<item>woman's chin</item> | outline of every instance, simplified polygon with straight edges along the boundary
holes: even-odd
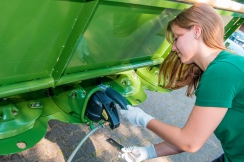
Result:
[[[181,57],[180,58],[181,62],[184,64],[191,64],[192,62],[193,61],[186,60]]]

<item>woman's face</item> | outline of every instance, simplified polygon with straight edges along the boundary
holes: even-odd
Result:
[[[180,59],[181,59],[181,62],[185,64],[190,64],[194,62],[194,57],[196,52],[197,46],[197,42],[195,38],[196,32],[194,32],[193,26],[191,29],[187,29],[181,28],[176,25],[175,24],[172,28],[174,40],[172,47],[172,51],[175,51]]]

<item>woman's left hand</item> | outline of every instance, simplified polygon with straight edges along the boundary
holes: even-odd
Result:
[[[119,152],[119,157],[127,161],[128,162],[139,162],[147,159],[156,158],[157,156],[156,152],[153,145],[145,147],[139,147],[135,146],[127,147],[121,149],[123,153]]]
[[[131,125],[136,126],[143,126],[145,129],[148,123],[151,119],[155,119],[153,117],[146,113],[141,109],[137,107],[132,107],[134,106],[127,105],[128,110],[120,110],[121,113],[123,117],[127,119],[131,124]]]

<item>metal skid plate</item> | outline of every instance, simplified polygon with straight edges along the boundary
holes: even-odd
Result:
[[[32,147],[41,140],[44,136],[46,132],[47,128],[47,124],[50,119],[57,119],[61,121],[68,122],[68,121],[63,115],[60,110],[55,104],[50,97],[45,95],[45,90],[40,90],[40,91],[28,93],[23,94],[9,97],[0,102],[0,146],[8,146],[6,147],[0,147],[0,155],[10,154],[19,152],[23,151]]]
[[[2,139],[17,135],[26,131],[32,128],[34,125],[36,119],[39,118],[42,113],[43,109],[42,108],[42,104],[38,101],[34,101],[28,102],[24,101],[20,102],[12,102],[17,100],[19,99],[13,98],[6,101],[4,101],[0,103],[0,119],[1,123],[0,130],[0,139]]]

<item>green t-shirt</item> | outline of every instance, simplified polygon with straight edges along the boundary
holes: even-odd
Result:
[[[199,106],[208,107],[221,107],[228,108],[228,110],[222,121],[214,132],[216,136],[221,142],[223,149],[225,153],[225,161],[244,162],[244,57],[237,55],[231,53],[227,51],[222,51],[209,65],[206,70],[203,74],[201,78],[197,89],[195,93],[196,97],[196,101],[195,105]]]

